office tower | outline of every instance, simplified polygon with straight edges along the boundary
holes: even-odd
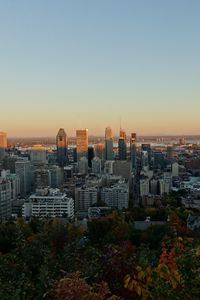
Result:
[[[142,152],[143,151],[147,151],[148,157],[148,161],[149,167],[151,167],[152,161],[152,156],[151,145],[149,144],[142,144],[141,147]]]
[[[64,167],[63,174],[63,179],[61,176],[62,182],[63,180],[65,184],[69,179],[71,179],[73,177],[74,171],[74,165],[67,165],[69,166]]]
[[[48,163],[47,158],[47,153],[46,148],[41,145],[35,145],[31,148],[30,153],[30,160],[33,165],[44,165]]]
[[[79,171],[80,174],[84,175],[88,174],[88,159],[85,157],[81,157],[78,163],[78,167]]]
[[[95,150],[95,156],[102,160],[104,159],[104,155],[105,145],[101,143],[99,143],[94,146]]]
[[[60,128],[58,133],[56,137],[57,153],[57,161],[60,167],[64,167],[67,163],[67,136],[65,130],[62,128]]]
[[[178,177],[179,175],[179,164],[176,162],[175,161],[172,165],[172,177]]]
[[[92,161],[92,173],[97,174],[101,174],[101,159],[99,157],[95,157]]]
[[[143,150],[141,153],[141,166],[142,170],[148,170],[149,168],[149,159],[148,152]]]
[[[1,173],[1,178],[6,180],[10,181],[11,185],[11,200],[13,200],[17,199],[17,198],[20,194],[20,179],[18,175],[14,174],[11,173],[10,170],[3,170]]]
[[[120,129],[120,135],[118,143],[118,154],[119,160],[127,160],[127,151],[126,138],[126,134],[124,130]]]
[[[73,162],[77,162],[77,149],[75,146],[73,149]]]
[[[9,180],[0,177],[0,221],[2,221],[10,218],[11,216],[11,183]]]
[[[130,157],[131,163],[132,173],[133,171],[135,175],[137,168],[137,159],[136,144],[136,133],[132,133],[131,135],[130,144]]]
[[[88,147],[88,129],[79,129],[81,130],[76,130],[76,141],[77,157],[77,161],[79,161],[81,157],[87,157]]]
[[[15,166],[16,174],[19,176],[20,180],[20,193],[23,197],[30,193],[31,187],[31,165],[30,161],[23,159],[24,160],[20,160],[16,161]]]
[[[125,129],[124,131],[121,127],[120,129],[120,133],[119,137],[122,139],[126,140],[126,134]]]
[[[169,163],[171,163],[173,161],[174,155],[174,147],[172,146],[168,146],[167,149],[166,157]]]
[[[113,146],[113,138],[112,129],[109,127],[108,126],[105,130],[105,160],[112,160],[114,159]]]
[[[5,151],[7,147],[7,133],[3,132],[0,132],[0,158],[4,156],[5,155]]]
[[[88,149],[88,165],[90,169],[92,166],[92,161],[95,155],[94,154],[94,150],[93,146],[89,146]]]
[[[153,160],[153,165],[155,169],[159,169],[163,170],[166,166],[166,160],[163,152],[159,151],[154,151],[153,155],[154,161]]]
[[[113,164],[113,175],[120,176],[121,176],[126,179],[130,184],[131,182],[131,163],[128,161],[114,161]]]
[[[10,170],[11,173],[15,173],[15,163],[18,159],[18,156],[14,155],[10,156],[5,156],[3,159],[3,169],[6,170]]]
[[[113,173],[113,167],[114,161],[108,160],[106,162],[105,160],[104,167],[104,174],[108,174],[112,175]]]
[[[35,189],[42,188],[50,187],[51,185],[51,175],[49,169],[46,167],[39,167],[41,168],[37,168],[34,172],[34,185]]]
[[[50,183],[51,183],[51,187],[54,188],[59,188],[61,185],[63,181],[63,177],[62,170],[59,166],[55,165],[51,165],[49,169],[51,178]],[[66,167],[67,168],[66,166],[64,169],[64,171]]]

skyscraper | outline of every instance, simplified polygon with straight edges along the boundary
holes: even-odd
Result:
[[[130,144],[130,154],[131,164],[132,170],[135,174],[137,165],[136,152],[136,133],[132,133],[131,135]]]
[[[16,161],[15,166],[16,174],[19,176],[20,180],[20,192],[21,196],[25,196],[30,193],[31,185],[31,165],[30,161],[27,160],[29,159],[22,159],[24,160],[20,160]]]
[[[33,145],[30,151],[30,160],[33,165],[43,165],[47,164],[47,152],[45,148],[41,145]]]
[[[7,147],[7,133],[5,132],[0,132],[0,157],[4,156],[5,155],[5,151]]]
[[[5,179],[4,179],[0,177],[0,221],[2,221],[11,217],[11,183],[9,180]]]
[[[88,147],[88,129],[79,129],[81,130],[76,130],[76,140],[77,156],[77,160],[79,161],[81,157],[87,157]]]
[[[151,167],[152,161],[152,154],[151,145],[149,144],[142,144],[141,147],[142,152],[143,151],[147,151],[148,155],[148,161],[149,167]]]
[[[126,134],[124,130],[120,129],[120,135],[118,143],[118,152],[119,160],[126,160],[127,158],[127,151],[126,138]]]
[[[102,161],[104,158],[105,145],[103,143],[99,143],[94,146],[95,148],[95,156],[101,159]]]
[[[67,163],[67,136],[65,130],[62,128],[60,128],[58,133],[56,137],[57,153],[57,161],[60,167],[64,167]]]
[[[89,146],[88,149],[88,164],[89,168],[92,168],[92,161],[95,155],[94,152],[94,147],[93,146]]]
[[[114,159],[113,148],[113,138],[112,129],[109,127],[108,126],[105,130],[105,160],[112,160]]]

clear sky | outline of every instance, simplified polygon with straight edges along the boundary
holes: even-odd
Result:
[[[75,128],[89,128],[89,134],[103,134],[105,126],[111,126],[117,135],[121,117],[122,125],[128,134],[135,131],[139,134],[200,134],[200,0],[194,0],[28,0],[0,0],[0,131],[7,131],[10,136],[54,136],[60,127],[64,127],[68,135],[75,135]]]

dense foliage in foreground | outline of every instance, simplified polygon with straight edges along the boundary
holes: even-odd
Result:
[[[187,212],[177,208],[170,211],[170,221],[167,225],[151,226],[145,231],[138,231],[134,229],[133,222],[137,214],[141,214],[141,209],[131,211],[121,214],[115,211],[108,217],[88,222],[88,230],[69,224],[65,224],[57,219],[45,220],[33,219],[27,224],[20,218],[16,223],[10,222],[0,225],[0,299],[4,300],[47,299],[76,300],[131,299],[189,299],[193,300],[199,299],[200,291],[200,259],[199,234],[188,230],[185,224]],[[163,215],[163,211],[152,209],[147,212],[157,218],[159,214]]]

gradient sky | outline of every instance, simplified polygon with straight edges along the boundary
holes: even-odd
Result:
[[[0,0],[0,131],[7,131],[9,136],[54,136],[60,127],[64,127],[68,135],[75,135],[75,128],[89,128],[89,134],[103,134],[105,126],[111,126],[116,135],[119,130],[120,117],[128,134],[135,131],[139,134],[200,134],[200,0],[68,0]]]

